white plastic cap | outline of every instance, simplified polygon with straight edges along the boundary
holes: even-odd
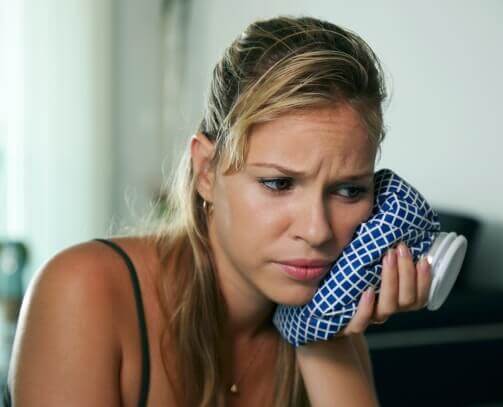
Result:
[[[427,254],[427,259],[431,266],[432,278],[427,307],[428,309],[433,311],[438,309],[444,303],[452,289],[458,276],[466,253],[467,245],[467,239],[462,235],[458,235],[453,232],[448,233],[444,232],[440,232],[436,238]]]

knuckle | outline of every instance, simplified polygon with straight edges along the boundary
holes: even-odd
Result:
[[[404,307],[406,308],[413,307],[416,303],[416,298],[411,296],[410,297],[406,297],[401,300],[400,303],[400,307]]]
[[[350,324],[347,325],[343,332],[342,331],[337,335],[352,335],[356,333],[355,330],[355,325],[357,325],[357,324],[353,319]]]
[[[376,318],[380,318],[378,319],[384,318],[388,318],[392,315],[397,312],[398,308],[398,306],[396,307],[391,308],[387,308],[379,309],[375,314]]]
[[[388,319],[393,313],[389,312],[381,312],[375,316],[374,321],[384,321]]]
[[[390,301],[386,303],[378,309],[378,315],[383,316],[381,315],[388,316],[396,312],[398,308],[398,304]]]

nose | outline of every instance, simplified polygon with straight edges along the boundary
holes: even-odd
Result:
[[[302,209],[295,214],[295,236],[304,240],[312,247],[319,247],[331,240],[334,236],[330,222],[330,214],[323,199],[323,197],[318,195],[319,196],[311,196],[311,199],[307,199],[303,200]]]

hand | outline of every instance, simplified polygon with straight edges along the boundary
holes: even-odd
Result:
[[[389,249],[383,260],[380,290],[377,305],[375,301],[376,295],[372,288],[367,300],[365,293],[361,297],[357,311],[348,325],[336,336],[356,334],[364,332],[370,323],[383,324],[393,313],[417,310],[426,307],[431,283],[431,268],[425,257],[415,265],[410,251],[405,243],[401,242],[396,248]]]

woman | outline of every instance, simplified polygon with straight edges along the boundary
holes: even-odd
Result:
[[[156,406],[334,406],[377,406],[367,345],[362,334],[370,322],[381,323],[393,313],[424,308],[431,280],[427,262],[414,263],[405,244],[385,255],[380,295],[369,292],[361,298],[355,317],[336,338],[294,348],[280,337],[271,321],[276,304],[302,305],[309,301],[331,264],[349,242],[357,226],[369,217],[373,203],[373,176],[376,153],[385,134],[381,106],[386,95],[381,69],[375,54],[359,36],[330,23],[311,18],[281,17],[253,23],[229,46],[215,68],[203,120],[188,145],[166,201],[166,209],[152,231],[132,236],[83,243],[66,249],[47,262],[30,285],[20,315],[9,380],[15,406],[128,406],[143,405]],[[314,278],[300,281],[289,273],[293,266],[319,270]]]

